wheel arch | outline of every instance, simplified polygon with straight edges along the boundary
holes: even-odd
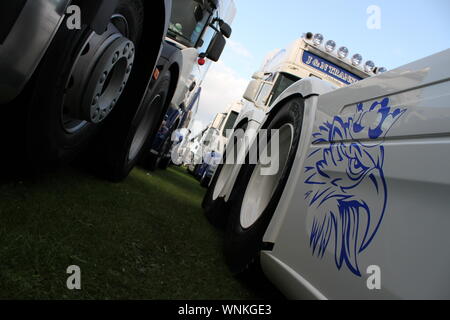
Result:
[[[156,67],[159,71],[161,73],[169,72],[171,76],[170,87],[169,85],[168,95],[161,117],[161,122],[169,109],[176,91],[179,79],[182,66],[182,55],[179,49],[171,45],[164,41],[161,54],[158,60]],[[154,86],[158,81],[153,81]]]
[[[251,121],[250,118],[246,117],[242,119],[241,119],[234,128],[235,130],[237,129],[241,129],[244,125],[249,123]]]
[[[296,96],[300,96],[304,99],[314,95],[321,95],[333,91],[337,89],[337,87],[330,83],[319,79],[313,78],[307,78],[297,82],[292,85],[281,94],[274,102],[268,110],[267,114],[271,114],[278,110],[283,104],[287,100],[292,98]]]
[[[168,98],[166,104],[166,112],[172,100],[175,94],[178,83],[180,76],[180,65],[176,62],[175,62],[169,67],[169,71],[171,75],[171,82],[170,84]]]

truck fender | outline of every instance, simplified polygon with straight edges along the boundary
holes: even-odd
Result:
[[[83,18],[84,22],[88,24],[97,34],[101,34],[105,31],[107,27],[111,17],[118,4],[119,0],[103,0],[97,1],[87,0],[83,0],[82,5],[84,12]]]
[[[180,76],[180,74],[182,67],[182,55],[179,49],[168,43],[169,42],[164,41],[161,54],[157,64],[157,68],[161,74],[167,71],[170,71],[172,77],[169,90],[166,109],[167,110],[170,104],[175,93]]]
[[[183,59],[181,51],[176,47],[165,41],[164,41],[160,58],[158,62],[158,68],[160,68],[160,71],[167,70],[174,66],[172,65],[177,65],[177,66],[180,71],[178,72],[180,72],[183,66]]]
[[[296,155],[294,163],[286,185],[295,185],[299,180],[299,176],[302,174],[307,155],[307,151],[311,143],[314,124],[314,121],[316,117],[318,102],[318,95],[314,94],[310,94],[309,97],[304,98],[304,115],[302,129],[299,146]],[[286,216],[288,206],[292,198],[296,196],[293,192],[294,188],[286,188],[281,198],[278,206],[274,214],[263,239],[263,242],[269,244],[275,244]],[[292,93],[284,98],[285,99],[292,96]],[[295,91],[294,95],[299,95]]]
[[[82,0],[83,7],[86,11],[84,18],[87,24],[98,34],[100,34],[104,32],[116,7],[117,7],[119,0],[101,0],[97,1],[87,0]],[[164,30],[167,30],[170,21],[169,16],[170,18],[172,4],[172,0],[159,0],[164,2],[164,13],[165,18],[164,25]]]
[[[315,78],[311,77],[300,80],[292,85],[281,94],[275,101],[271,106],[267,112],[269,114],[277,110],[277,107],[284,101],[292,96],[297,95],[301,96],[306,99],[307,98],[314,95],[320,95],[336,90],[338,87],[328,82]]]
[[[312,134],[313,126],[317,108],[318,96],[331,92],[337,89],[335,85],[319,79],[313,78],[305,78],[293,84],[280,95],[272,105],[268,111],[266,121],[282,106],[284,101],[294,96],[297,96],[305,100],[304,109],[304,117],[301,138],[294,165],[287,184],[293,184],[301,173],[302,164],[305,160],[306,149],[309,145]],[[273,244],[275,243],[284,220],[287,209],[287,204],[294,195],[284,191],[278,207],[274,215],[263,239],[264,243]]]

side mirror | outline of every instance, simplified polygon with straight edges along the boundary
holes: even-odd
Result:
[[[260,87],[261,81],[262,80],[252,80],[249,84],[245,92],[243,98],[253,103],[255,102],[256,96]]]
[[[225,22],[222,21],[220,24],[220,30],[224,37],[229,38],[230,38],[232,33],[232,29],[230,25]]]
[[[224,37],[221,33],[216,33],[209,46],[206,53],[206,57],[211,60],[215,62],[217,62],[222,54],[226,44],[226,41]]]
[[[255,72],[252,76],[253,79],[258,80],[262,80],[264,78],[265,74],[264,72]]]
[[[212,9],[216,10],[218,7],[218,0],[209,0],[210,5],[212,8]]]

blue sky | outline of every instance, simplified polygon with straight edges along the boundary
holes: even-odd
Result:
[[[267,53],[277,48],[282,48],[307,31],[322,33],[326,39],[334,39],[338,45],[345,45],[354,53],[358,52],[368,59],[372,59],[379,65],[384,66],[390,69],[443,50],[450,47],[450,0],[444,0],[322,0],[309,1],[299,0],[235,0],[238,11],[233,27],[233,35],[232,40],[242,45],[254,56],[245,63],[245,59],[236,59],[235,52],[229,49],[224,53],[223,61],[244,76],[249,74],[248,68],[253,69],[258,68]],[[368,15],[366,11],[370,5],[378,5],[381,10],[381,30],[368,30],[367,25]]]
[[[450,0],[317,0],[313,1],[299,0],[235,0],[238,12],[233,25],[233,34],[219,64],[213,67],[205,82],[205,86],[214,87],[210,90],[219,90],[220,83],[213,85],[212,81],[227,81],[222,89],[228,85],[235,94],[223,98],[221,105],[211,106],[213,97],[224,92],[209,92],[200,107],[199,118],[202,122],[208,122],[220,108],[226,109],[225,103],[232,103],[228,100],[239,98],[251,76],[260,66],[267,53],[278,48],[283,48],[307,31],[322,33],[326,39],[334,39],[338,46],[346,45],[350,50],[350,54],[361,53],[365,60],[371,59],[379,66],[384,66],[391,69],[438,52],[450,48]],[[367,28],[367,8],[372,5],[377,5],[381,10],[381,30],[371,30]],[[221,76],[217,73],[229,73]]]

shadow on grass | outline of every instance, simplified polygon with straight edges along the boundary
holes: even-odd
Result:
[[[175,168],[150,174],[138,169],[123,183],[115,184],[104,181],[73,168],[64,168],[59,171],[41,175],[0,178],[0,236],[2,240],[0,248],[0,298],[5,299],[250,299],[273,298],[273,288],[266,287],[264,278],[238,280],[231,275],[226,267],[222,254],[222,236],[207,223],[200,208],[204,191],[194,179],[179,168]],[[75,292],[66,289],[66,268],[71,265],[79,265],[82,270],[82,290]]]

